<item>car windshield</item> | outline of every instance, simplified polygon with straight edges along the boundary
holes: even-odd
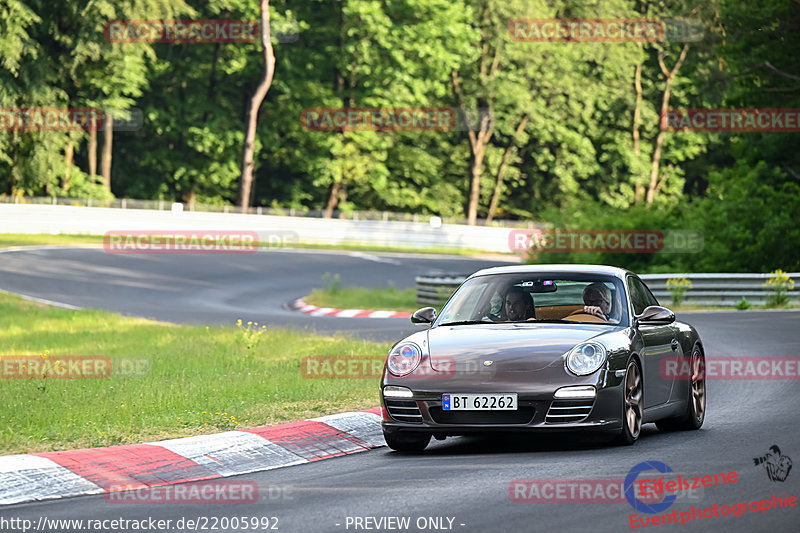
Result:
[[[447,302],[436,321],[435,326],[493,323],[548,322],[622,324],[628,324],[627,302],[621,279],[606,275],[555,272],[543,273],[490,274],[473,278],[465,282]]]

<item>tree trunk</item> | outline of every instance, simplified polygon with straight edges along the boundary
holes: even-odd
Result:
[[[635,73],[635,80],[636,100],[633,119],[633,132],[632,130],[634,156],[637,162],[640,156],[640,139],[639,124],[641,111],[642,95],[641,75],[642,67],[642,63],[637,63]],[[638,182],[639,177],[638,172],[634,176],[635,183],[634,204],[637,205],[642,201],[644,194],[644,185]]]
[[[334,181],[332,185],[331,192],[326,207],[323,218],[328,219],[332,218],[332,214],[338,203],[339,199],[339,195],[341,184],[342,183],[338,181]]]
[[[190,211],[194,210],[194,205],[196,201],[196,194],[194,190],[190,190],[182,195],[182,199],[187,205],[188,210]]]
[[[216,75],[221,49],[221,43],[217,42],[215,46],[211,69],[209,76],[209,84],[207,94],[208,101],[211,102],[215,101],[216,93],[215,94],[216,82]],[[208,110],[206,110],[203,115],[203,121],[206,122],[209,118],[210,115]]]
[[[668,109],[672,82],[684,60],[688,51],[688,44],[685,44],[679,58],[671,71],[666,68],[663,60],[665,53],[661,52],[658,59],[662,71],[667,78],[663,95],[659,125],[659,132],[655,141],[655,147],[652,159],[652,165],[648,190],[646,200],[648,206],[653,203],[656,191],[660,188],[658,177],[661,154],[665,132],[661,126],[662,121],[665,120]]]
[[[67,145],[65,149],[65,173],[62,188],[65,192],[69,189],[71,173],[71,171],[74,161],[74,145],[71,140]]]
[[[485,145],[481,144],[473,149],[473,160],[471,169],[470,192],[468,207],[467,222],[468,225],[475,225],[477,218],[477,209],[479,201],[480,191],[480,179],[482,170],[482,166],[485,153]]]
[[[339,194],[338,199],[337,206],[341,205],[346,203],[348,194],[347,183],[343,181],[341,185],[341,190]],[[339,218],[344,218],[345,213],[340,210]]]
[[[89,175],[94,177],[97,173],[97,131],[95,127],[89,129],[88,153],[88,157]]]
[[[264,76],[251,99],[247,110],[246,121],[246,134],[244,143],[241,170],[239,197],[239,204],[244,212],[248,210],[254,178],[254,146],[256,131],[258,111],[271,85],[274,73],[275,59],[271,43],[269,5],[269,0],[261,0],[262,47],[264,52],[265,66]]]
[[[497,207],[502,188],[503,178],[504,172],[509,160],[517,138],[524,130],[529,119],[529,115],[525,115],[518,126],[512,138],[510,139],[509,144],[504,153],[496,175],[496,181],[486,220],[487,224],[493,220]]]
[[[334,175],[324,215],[324,218],[332,218],[333,210],[337,207],[340,202],[340,191],[347,186],[347,176],[342,172],[338,181]],[[342,107],[354,107],[354,101],[351,90],[349,99],[344,93],[345,85],[345,79],[343,70],[336,68],[334,78],[334,90],[339,96],[342,102]],[[340,55],[344,55],[344,44],[345,20],[343,6],[339,3],[339,30],[337,38],[337,48]],[[342,143],[347,143],[347,139],[344,136],[344,132],[339,133]],[[352,83],[349,83],[348,89],[352,89]]]
[[[104,128],[104,139],[103,148],[101,156],[101,172],[106,190],[111,191],[111,171],[112,157],[113,135],[113,118],[112,114],[107,112],[105,115]]]
[[[488,113],[480,117],[480,123],[477,127],[477,132],[473,130],[473,126],[467,114],[458,78],[457,72],[453,71],[452,76],[454,91],[458,101],[459,108],[464,118],[472,152],[472,162],[470,176],[469,198],[467,209],[467,225],[475,225],[477,220],[477,211],[480,195],[480,180],[485,150],[492,136],[494,127],[494,119],[493,110],[490,106]]]

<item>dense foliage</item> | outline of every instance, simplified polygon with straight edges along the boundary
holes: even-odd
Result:
[[[680,0],[272,0],[270,5],[277,67],[272,85],[259,113],[252,205],[338,210],[388,210],[456,217],[537,220],[571,228],[692,228],[705,232],[705,250],[695,254],[571,254],[558,260],[612,262],[640,270],[757,271],[800,269],[800,132],[662,132],[658,120],[668,90],[668,108],[800,108],[800,2],[789,0],[712,0],[698,3]],[[109,147],[102,132],[0,132],[0,194],[145,198],[232,205],[237,199],[246,106],[265,70],[260,43],[111,43],[104,37],[104,24],[113,19],[260,19],[258,2],[249,0],[0,0],[0,108],[35,106],[142,110],[143,126],[135,131],[115,131]],[[640,18],[691,21],[702,35],[655,42],[523,42],[509,34],[510,20],[531,19]],[[310,131],[300,126],[302,109],[322,107],[444,107],[467,110],[472,131]],[[103,164],[110,165],[108,180],[101,178]]]

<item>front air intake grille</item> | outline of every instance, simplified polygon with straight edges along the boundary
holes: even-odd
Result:
[[[535,412],[534,407],[521,407],[517,410],[475,411],[449,410],[445,411],[439,406],[429,408],[430,415],[435,422],[439,424],[476,425],[505,425],[526,424],[530,423],[534,416]]]
[[[568,423],[579,422],[587,418],[591,411],[593,406],[594,401],[593,397],[588,399],[554,400],[551,405],[547,413],[545,423]]]
[[[391,417],[397,421],[401,422],[416,423],[422,423],[422,416],[415,400],[401,400],[384,398],[385,405]]]

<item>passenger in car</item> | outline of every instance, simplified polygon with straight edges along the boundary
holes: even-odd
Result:
[[[613,311],[612,298],[612,293],[610,288],[601,282],[595,282],[586,286],[583,292],[583,297],[585,305],[584,309],[584,313],[590,314],[612,323],[618,323],[619,319]]]

